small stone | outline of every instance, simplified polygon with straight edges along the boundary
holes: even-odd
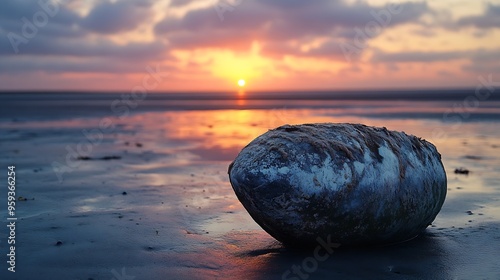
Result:
[[[64,243],[62,241],[58,240],[55,244],[55,246],[60,246]]]
[[[465,212],[469,215],[473,215],[473,212],[469,210]]]
[[[454,170],[455,175],[456,174],[460,174],[467,175],[471,172],[467,169],[463,168],[458,168]]]
[[[78,159],[76,160],[90,160],[93,159],[87,156],[80,156],[76,158]]]
[[[105,161],[110,160],[116,160],[121,159],[121,156],[104,156],[99,159],[103,160],[107,160]]]
[[[465,158],[468,159],[475,160],[479,160],[484,159],[480,156],[474,155],[466,155]]]
[[[127,195],[127,193],[128,192],[124,191],[123,190],[122,195]]]

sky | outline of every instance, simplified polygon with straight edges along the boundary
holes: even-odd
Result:
[[[476,87],[479,77],[500,76],[500,0],[481,1],[457,0],[424,1],[346,0],[206,0],[193,1],[177,0],[57,0],[2,0],[0,4],[0,90],[93,90],[116,91],[130,90],[142,86],[152,91],[229,91],[238,89],[238,80],[246,80],[245,90],[300,90],[418,88],[447,88]]]

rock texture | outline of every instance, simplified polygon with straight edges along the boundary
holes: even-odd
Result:
[[[446,196],[446,175],[439,154],[434,145],[422,139],[400,132],[357,124],[342,124],[324,123],[320,124],[287,125],[271,130],[255,139],[243,149],[229,168],[229,178],[237,197],[255,221],[272,236],[286,245],[295,246],[315,246],[318,238],[339,243],[343,246],[379,245],[404,241],[417,236],[434,220],[441,208]]]

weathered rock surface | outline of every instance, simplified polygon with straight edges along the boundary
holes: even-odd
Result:
[[[286,245],[295,246],[311,246],[317,244],[317,238],[339,243],[343,246],[357,246],[401,242],[417,236],[433,221],[444,203],[447,187],[446,175],[439,154],[434,145],[422,139],[400,132],[357,124],[342,124],[325,123],[321,124],[287,125],[269,131],[255,139],[243,149],[229,168],[229,178],[237,197],[255,221],[272,236]]]

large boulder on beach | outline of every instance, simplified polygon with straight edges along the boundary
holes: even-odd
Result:
[[[400,132],[357,124],[319,123],[321,124],[285,125],[269,131],[258,137],[246,146],[229,167],[229,179],[237,197],[254,220],[268,233],[286,245],[295,246],[313,246],[320,239],[338,243],[342,246],[380,245],[400,242],[415,238],[432,223],[444,203],[447,189],[447,181],[440,155],[434,145],[420,138]]]

